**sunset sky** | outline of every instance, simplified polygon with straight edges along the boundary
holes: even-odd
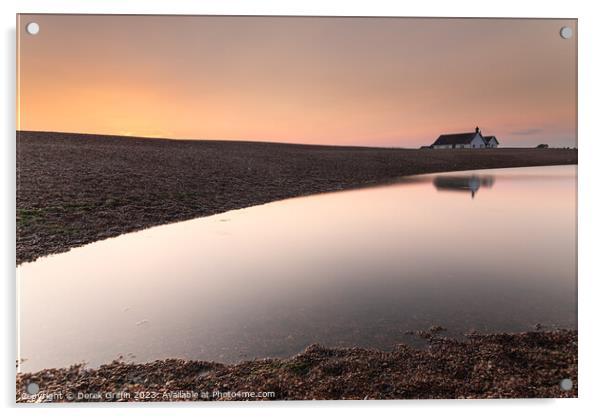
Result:
[[[470,131],[478,124],[486,135],[496,135],[503,146],[532,146],[541,142],[556,146],[576,146],[576,36],[566,41],[559,36],[561,26],[577,27],[573,20],[250,17],[20,15],[18,29],[18,130],[58,131],[177,138],[250,140],[326,144],[409,147],[431,144],[439,134]],[[32,20],[40,24],[40,32],[34,36],[27,34],[24,26]]]

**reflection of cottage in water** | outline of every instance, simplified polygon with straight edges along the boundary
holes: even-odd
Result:
[[[494,177],[489,175],[473,175],[453,176],[449,176],[438,176],[434,178],[433,183],[437,190],[448,191],[470,191],[473,199],[475,194],[481,187],[492,187],[494,183]]]

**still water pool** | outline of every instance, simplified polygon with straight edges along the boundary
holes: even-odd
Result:
[[[22,372],[85,362],[94,367],[122,356],[127,361],[143,361],[172,357],[230,362],[266,356],[289,356],[316,342],[331,346],[356,346],[389,349],[397,343],[418,343],[417,338],[404,333],[441,324],[452,337],[471,331],[524,331],[539,323],[549,327],[577,328],[576,165],[461,172],[411,177],[390,185],[290,199],[119,236],[18,266],[18,347]]]

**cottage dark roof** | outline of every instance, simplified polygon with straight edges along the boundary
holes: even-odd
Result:
[[[484,136],[483,138],[486,144],[490,144],[489,143],[493,138],[499,145],[499,142],[495,136]]]
[[[448,134],[440,135],[438,139],[432,145],[443,145],[466,144],[470,144],[473,139],[477,133],[475,132],[471,132],[469,133],[462,133]]]

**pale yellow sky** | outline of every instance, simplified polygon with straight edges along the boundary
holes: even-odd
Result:
[[[538,143],[567,146],[576,146],[576,36],[566,41],[558,35],[562,25],[577,29],[575,20],[257,17],[40,15],[20,15],[18,30],[18,129],[186,138],[250,140],[311,143],[414,147],[431,143],[440,133],[470,131],[477,123],[485,134],[496,135],[505,146],[531,146]],[[32,20],[40,24],[40,33],[32,37],[25,32],[25,25]]]

